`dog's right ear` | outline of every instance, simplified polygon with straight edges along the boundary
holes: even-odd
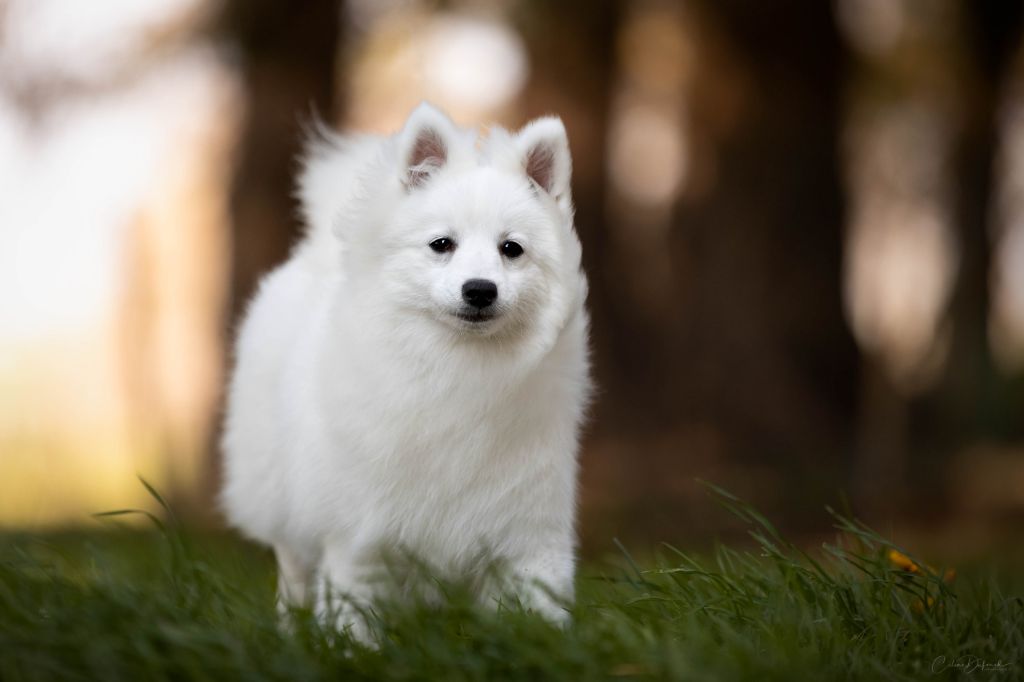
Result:
[[[570,184],[572,169],[572,163],[566,131],[561,119],[555,116],[545,116],[532,121],[516,134],[515,139],[522,169],[530,181],[552,197],[564,213],[571,215],[571,195]]]
[[[401,166],[401,179],[406,188],[411,190],[422,186],[428,182],[431,177],[449,163],[454,144],[458,136],[458,130],[452,121],[442,112],[424,101],[411,114],[399,136],[399,158]]]

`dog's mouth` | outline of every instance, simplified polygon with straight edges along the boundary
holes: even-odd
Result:
[[[494,311],[475,310],[469,311],[463,310],[452,313],[459,320],[473,324],[482,324],[493,320],[498,316]]]

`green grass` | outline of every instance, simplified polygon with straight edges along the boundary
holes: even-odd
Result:
[[[445,585],[445,605],[385,604],[377,610],[383,642],[379,650],[368,650],[299,612],[291,629],[280,628],[275,611],[273,562],[269,553],[225,537],[187,534],[172,527],[149,533],[131,531],[0,537],[0,681],[67,679],[135,680],[166,679],[428,679],[432,680],[555,679],[811,680],[876,679],[1024,679],[1024,600],[1004,593],[1000,579],[972,572],[946,584],[938,570],[901,571],[888,557],[892,546],[867,528],[836,515],[838,541],[809,555],[783,540],[768,521],[726,493],[717,491],[722,502],[747,522],[756,544],[749,552],[722,547],[702,560],[666,546],[648,568],[635,565],[624,552],[621,561],[581,567],[572,625],[561,630],[517,608],[475,609],[459,585]]]

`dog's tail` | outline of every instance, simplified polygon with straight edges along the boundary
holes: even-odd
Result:
[[[364,180],[361,175],[380,153],[381,138],[373,136],[344,136],[330,129],[317,117],[308,124],[304,151],[299,160],[300,164],[296,192],[306,230],[299,248],[313,258],[327,265],[336,267],[340,246],[338,237],[340,225],[363,192]]]

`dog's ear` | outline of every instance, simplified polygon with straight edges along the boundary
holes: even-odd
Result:
[[[399,136],[399,158],[401,166],[401,178],[404,185],[410,189],[421,187],[429,180],[431,176],[448,164],[454,144],[458,136],[458,130],[452,121],[442,112],[425,101],[412,112]]]
[[[553,116],[536,119],[524,127],[516,136],[516,143],[522,165],[525,173],[538,187],[552,196],[560,204],[571,202],[570,191],[571,169],[572,165],[566,132],[561,119]]]

